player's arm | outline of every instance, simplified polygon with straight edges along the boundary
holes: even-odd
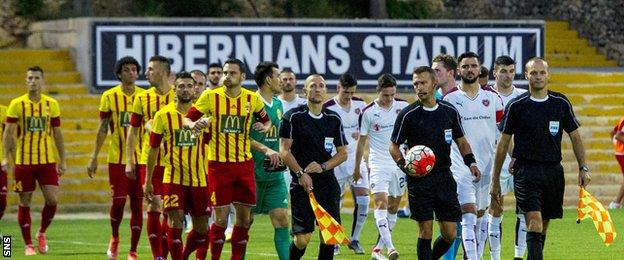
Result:
[[[127,177],[132,180],[136,179],[135,164],[138,163],[134,161],[135,157],[135,153],[138,135],[140,129],[143,124],[143,117],[144,115],[133,112],[131,116],[129,131],[128,131],[126,139],[126,148],[125,146],[126,154],[126,161],[125,172]],[[141,111],[139,100],[135,100],[135,106],[134,111]]]
[[[474,182],[478,182],[480,180],[481,174],[480,170],[478,169],[474,155],[472,152],[471,148],[467,140],[464,136],[457,138],[454,140],[458,147],[461,155],[462,155],[464,163],[467,167],[469,167],[471,173],[474,177]]]
[[[624,133],[623,135],[622,131],[618,131],[616,132],[612,135],[612,139],[613,138],[621,142],[624,142]]]
[[[298,175],[298,184],[302,186],[304,190],[308,192],[312,191],[312,180],[310,176],[303,169],[296,160],[290,151],[293,141],[293,139],[281,137],[280,140],[280,157],[286,166]]]
[[[92,178],[95,173],[96,173],[97,169],[97,158],[101,148],[105,141],[109,128],[110,117],[108,116],[101,115],[100,124],[98,128],[98,131],[96,135],[96,140],[94,150],[89,160],[87,171],[89,177]]]
[[[266,132],[270,129],[271,125],[271,121],[268,115],[264,109],[263,107],[260,111],[256,112],[254,112],[254,116],[256,120],[256,122],[252,125],[253,129],[261,133],[265,133]]]
[[[495,154],[494,161],[494,166],[492,174],[492,185],[490,193],[493,199],[499,203],[500,203],[501,191],[500,180],[501,170],[510,145],[512,139],[512,135],[503,133],[498,141]]]
[[[273,150],[265,145],[259,142],[252,139],[251,142],[251,149],[264,153],[266,157],[270,159],[271,165],[272,167],[276,167],[279,165],[280,161],[280,156],[278,152]]]
[[[147,200],[150,201],[153,196],[153,191],[152,178],[156,163],[162,138],[162,135],[156,134],[152,132],[150,135],[150,148],[148,154],[148,158],[146,168],[147,166],[146,173],[146,180],[144,186],[144,193]]]
[[[4,151],[3,156],[3,160],[2,164],[9,168],[9,169],[13,169],[15,165],[16,141],[16,130],[17,126],[15,123],[5,122],[5,129],[3,133],[3,145]]]
[[[585,157],[585,149],[578,129],[568,133],[572,146],[579,168],[578,184],[581,186],[585,186],[589,184],[591,180],[590,174],[586,164]]]
[[[306,167],[306,173],[308,170],[310,167],[310,171],[314,172],[321,173],[334,168],[346,161],[348,155],[347,150],[347,145],[342,145],[344,146],[340,146],[336,147],[336,153],[327,161],[319,165],[318,164],[318,163],[315,165],[312,163]],[[316,166],[317,165],[318,165],[318,169]]]
[[[60,125],[56,126],[53,126],[53,133],[55,145],[58,153],[59,158],[59,162],[57,166],[57,171],[58,175],[62,175],[65,172],[66,168],[66,158],[64,144],[64,138],[61,130]]]
[[[360,165],[366,151],[368,147],[368,136],[366,135],[360,135],[358,139],[358,141],[355,156],[355,162],[353,174],[353,180],[355,181],[359,181],[362,177],[360,173]]]

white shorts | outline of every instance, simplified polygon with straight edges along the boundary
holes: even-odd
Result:
[[[401,197],[406,189],[406,176],[394,163],[390,163],[386,166],[378,166],[370,165],[370,181],[371,193],[387,193],[391,197]]]
[[[484,169],[479,169],[482,174],[479,182],[473,182],[474,178],[470,172],[469,168],[462,164],[460,167],[452,167],[451,169],[457,185],[458,200],[460,205],[472,203],[477,205],[477,210],[484,210],[488,208],[490,203],[490,189],[491,177],[490,173],[491,169],[491,163]]]
[[[361,188],[369,189],[369,184],[368,169],[363,161],[361,162],[360,167],[360,175],[363,177],[355,183],[353,181],[353,175],[354,165],[355,159],[349,159],[333,169],[337,180],[341,190],[341,194],[342,196],[346,188],[346,187]]]
[[[502,166],[500,178],[501,191],[501,195],[504,196],[510,193],[514,193],[514,187],[513,176],[509,171],[509,163],[510,161],[509,156],[504,162]]]

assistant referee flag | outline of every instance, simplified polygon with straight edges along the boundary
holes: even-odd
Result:
[[[331,245],[340,244],[347,245],[349,242],[349,240],[345,234],[344,229],[316,200],[313,193],[311,191],[309,194],[310,202],[316,218],[317,223],[323,239],[323,243]]]
[[[608,246],[613,243],[614,239],[616,238],[616,234],[615,227],[612,221],[609,213],[599,201],[582,187],[580,187],[579,195],[577,223],[580,223],[581,220],[587,218],[591,218],[599,234],[602,238],[606,246]]]

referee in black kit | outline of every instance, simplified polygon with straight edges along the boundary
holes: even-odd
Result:
[[[456,236],[456,224],[461,220],[461,212],[456,189],[456,183],[450,171],[450,146],[453,141],[457,144],[467,166],[478,182],[480,174],[469,144],[464,136],[458,111],[449,103],[445,101],[436,102],[435,93],[435,86],[437,82],[435,71],[429,67],[423,66],[415,69],[413,73],[413,84],[418,100],[401,111],[396,120],[391,138],[390,153],[399,167],[407,173],[405,166],[406,162],[398,146],[406,142],[410,148],[417,145],[424,145],[432,149],[436,157],[436,164],[430,173],[421,178],[411,177],[408,173],[408,198],[412,218],[418,222],[419,230],[419,236],[417,244],[417,254],[419,259],[438,259],[448,250]],[[434,211],[440,227],[442,235],[435,242],[432,250],[431,246]]]
[[[590,180],[589,170],[585,163],[585,150],[578,130],[580,126],[574,115],[572,107],[565,95],[548,90],[547,86],[549,78],[548,64],[544,59],[536,57],[529,60],[525,66],[526,77],[529,82],[529,91],[515,98],[508,103],[501,126],[503,134],[499,141],[496,152],[491,194],[493,203],[500,205],[500,175],[503,162],[513,134],[514,144],[512,158],[516,159],[513,168],[515,196],[518,210],[526,215],[528,260],[543,259],[543,250],[546,233],[550,219],[562,218],[563,212],[562,206],[564,191],[564,173],[561,164],[561,148],[562,130],[568,132],[579,167],[578,184],[582,186],[589,184]]]
[[[346,143],[340,118],[335,112],[323,108],[322,104],[325,99],[327,90],[325,80],[319,75],[311,75],[305,80],[304,87],[306,91],[308,103],[290,110],[284,115],[280,130],[280,156],[291,171],[293,178],[290,189],[292,222],[292,232],[294,239],[290,247],[290,259],[300,259],[304,254],[315,225],[315,216],[307,193],[313,191],[318,202],[330,215],[340,223],[339,207],[340,201],[340,188],[332,170],[347,159]],[[318,259],[333,259],[334,246],[320,243]],[[331,155],[335,146],[336,155]]]

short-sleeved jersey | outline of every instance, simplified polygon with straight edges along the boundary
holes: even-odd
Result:
[[[340,117],[334,112],[324,108],[319,116],[312,115],[307,106],[301,106],[287,111],[284,117],[280,129],[280,137],[293,140],[290,150],[299,165],[304,168],[312,162],[316,162],[321,164],[329,160],[332,156],[334,148],[344,146],[348,144],[345,138]],[[309,174],[313,181],[317,181],[335,177],[332,169],[319,174]],[[293,182],[297,180],[292,170]]]
[[[127,132],[130,125],[132,110],[135,96],[144,90],[142,88],[135,86],[134,91],[130,96],[125,94],[121,85],[117,85],[103,93],[101,99],[99,107],[100,115],[102,119],[108,118],[111,137],[109,142],[108,155],[107,159],[109,163],[118,164],[125,164],[125,151]],[[135,151],[134,160],[139,162],[140,148],[138,141]]]
[[[147,163],[149,147],[149,138],[150,134],[144,127],[147,122],[154,119],[156,112],[170,103],[174,101],[175,95],[175,91],[172,87],[167,93],[161,94],[157,93],[156,87],[150,87],[149,89],[135,95],[134,103],[132,109],[131,126],[139,128],[140,137],[139,140],[139,144],[141,148],[140,158],[138,162],[140,164],[145,164]],[[165,166],[158,155],[157,166]]]
[[[359,132],[359,118],[363,110],[367,106],[364,100],[357,97],[353,97],[347,110],[338,103],[337,96],[325,102],[324,107],[328,109],[333,111],[339,115],[342,121],[343,130],[348,143],[347,150],[349,157],[355,157],[355,154],[357,146],[357,140],[353,136]]]
[[[369,157],[368,161],[369,165],[380,166],[387,165],[388,163],[393,161],[389,152],[390,140],[398,114],[410,104],[408,102],[400,99],[395,99],[388,109],[380,107],[376,100],[365,107],[360,118],[360,135],[368,137],[369,147]]]
[[[21,165],[32,165],[56,163],[56,148],[53,144],[53,127],[60,127],[60,109],[57,101],[46,95],[41,95],[40,101],[35,103],[29,99],[28,93],[12,100],[7,110],[7,123],[17,123],[17,146],[15,159],[15,163]]]
[[[269,103],[260,96],[265,105],[265,110],[271,121],[271,127],[269,131],[265,133],[261,133],[253,129],[251,131],[250,135],[252,139],[263,144],[274,151],[279,152],[279,131],[283,114],[283,110],[281,102],[277,97],[273,97]],[[251,150],[254,161],[255,180],[258,182],[280,180],[284,178],[282,172],[276,173],[277,172],[267,173],[264,171],[263,162],[267,156],[263,153],[258,151]],[[256,122],[255,117],[251,124]]]
[[[154,117],[153,126],[150,141],[150,147],[156,148],[160,147],[162,140],[163,146],[162,159],[165,165],[165,169],[162,182],[166,183],[197,187],[207,187],[207,173],[205,169],[203,135],[196,136],[191,129],[183,126],[183,121],[185,114],[178,111],[175,103],[171,103],[158,111]]]
[[[509,101],[526,92],[528,91],[526,89],[518,88],[514,86],[512,86],[512,92],[511,92],[507,95],[503,95],[503,94],[499,92],[499,96],[501,97],[503,103],[503,107],[506,107],[509,102]],[[511,156],[507,153],[504,163],[504,165],[508,165],[509,164],[511,160]],[[497,140],[500,138],[500,131],[497,131],[498,135]],[[504,173],[502,174],[506,174],[508,173]]]
[[[7,111],[7,107],[3,105],[0,105],[0,133],[3,133],[6,119]],[[0,138],[0,158],[2,158],[3,154],[3,138]]]
[[[562,132],[565,131],[569,133],[577,129],[580,125],[576,119],[571,104],[565,95],[549,90],[547,96],[543,99],[539,100],[531,97],[529,93],[525,93],[510,101],[506,108],[504,119],[501,124],[502,132],[506,134],[513,135],[514,141],[514,147],[512,156],[518,160],[525,160],[550,163],[561,161],[561,146]]]
[[[249,90],[242,88],[240,94],[236,97],[228,97],[225,92],[226,88],[222,87],[217,89],[204,91],[186,116],[195,121],[204,115],[213,117],[210,123],[211,140],[209,142],[208,160],[220,162],[244,162],[252,158],[250,146],[250,133],[253,117],[269,120],[264,109],[264,104],[258,94]]]
[[[616,155],[624,155],[624,142],[622,142],[614,138],[613,141]],[[622,117],[618,123],[613,129],[614,133],[619,133],[622,135],[624,135],[624,117]]]
[[[477,162],[477,168],[484,169],[492,162],[495,152],[495,148],[499,130],[497,126],[501,119],[503,114],[503,108],[502,100],[496,92],[479,88],[475,97],[470,97],[463,90],[459,89],[447,94],[443,99],[452,104],[460,114],[462,126],[465,132],[465,136],[471,148]],[[462,156],[457,145],[453,143],[451,151],[451,160],[454,167],[465,167]],[[490,174],[488,171],[482,174]]]
[[[294,108],[307,104],[307,100],[306,99],[301,97],[298,95],[296,95],[295,99],[292,101],[287,101],[281,98],[278,99],[282,102],[282,105],[285,113]]]
[[[455,140],[464,136],[464,131],[461,125],[461,121],[459,113],[455,107],[446,101],[441,101],[432,108],[423,107],[421,103],[417,101],[404,109],[400,112],[396,120],[392,134],[391,141],[395,144],[400,145],[407,142],[409,148],[418,145],[424,145],[432,149],[436,157],[436,162],[432,172],[443,171],[448,171],[451,164],[450,155],[451,143]]]

